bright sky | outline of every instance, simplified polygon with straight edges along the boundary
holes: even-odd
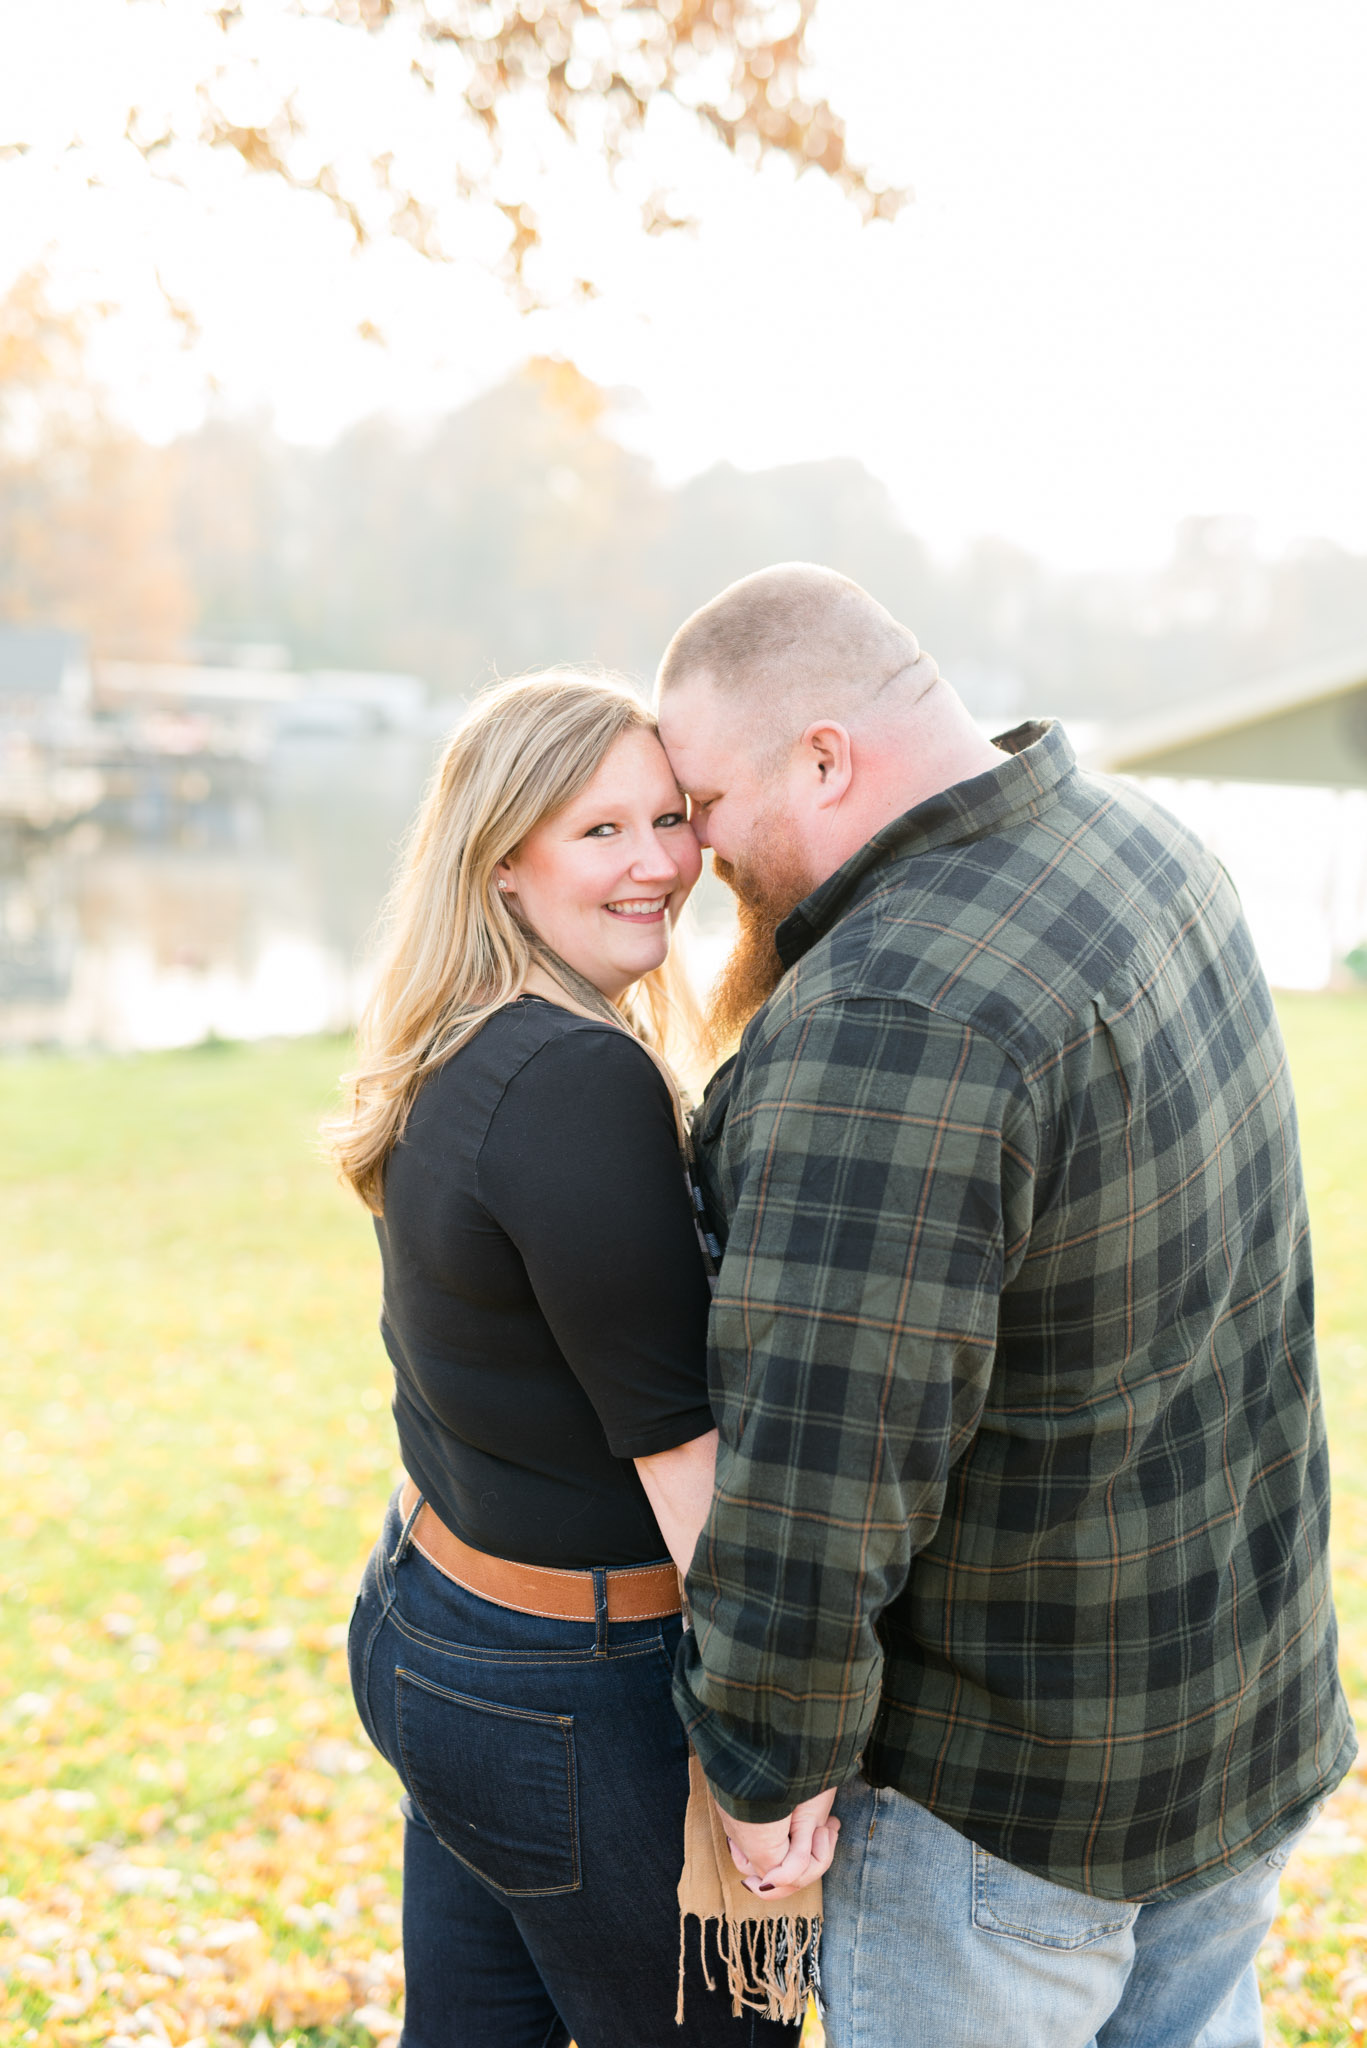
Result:
[[[975,533],[1002,533],[1062,566],[1141,565],[1165,554],[1175,522],[1190,512],[1250,515],[1269,549],[1314,534],[1367,550],[1367,121],[1367,10],[1356,0],[953,0],[820,0],[820,84],[849,118],[853,147],[918,195],[897,223],[867,231],[819,179],[748,175],[661,120],[650,145],[654,175],[672,177],[701,220],[698,234],[644,241],[590,173],[560,167],[546,227],[604,286],[593,304],[519,320],[480,269],[480,223],[448,213],[457,262],[433,267],[402,247],[354,254],[319,202],[297,201],[224,158],[193,174],[189,189],[149,186],[118,141],[128,101],[169,105],[207,37],[200,0],[0,0],[0,140],[30,140],[30,155],[0,164],[0,282],[45,249],[64,290],[104,294],[126,308],[104,345],[103,368],[126,411],[154,434],[194,421],[209,381],[231,406],[269,405],[285,434],[318,441],[377,407],[415,415],[462,402],[532,351],[569,353],[599,381],[640,393],[621,430],[674,478],[726,458],[746,468],[836,454],[857,456],[888,482],[912,527],[947,554]],[[418,173],[443,181],[440,123],[425,128],[365,37],[282,22],[276,49],[283,74],[302,56],[324,114],[351,145],[398,133]],[[196,348],[177,352],[164,319],[155,273],[201,327]],[[76,129],[89,145],[78,173],[58,147]],[[386,348],[357,338],[364,319],[382,330]]]

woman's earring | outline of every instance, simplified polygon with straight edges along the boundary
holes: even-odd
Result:
[[[500,879],[498,882],[498,887],[500,891],[506,892],[509,888],[509,884],[506,880]]]

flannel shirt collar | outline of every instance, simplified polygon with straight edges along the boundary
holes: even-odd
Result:
[[[1004,756],[1001,766],[940,791],[883,827],[855,855],[805,898],[776,929],[775,944],[785,970],[790,968],[865,895],[882,867],[939,846],[997,831],[1048,808],[1056,800],[1062,783],[1078,769],[1075,753],[1061,725],[1055,720],[1028,721],[993,740]]]

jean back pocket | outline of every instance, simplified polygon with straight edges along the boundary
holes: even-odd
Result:
[[[1003,1936],[1046,1949],[1076,1951],[1127,1933],[1138,1914],[1139,1904],[1084,1895],[1008,1864],[974,1844],[972,1921],[977,1931]]]
[[[578,1834],[578,1790],[573,1716],[530,1711],[451,1691],[400,1667],[395,1674],[398,1741],[404,1778],[421,1816],[444,1846],[487,1882],[513,1897],[576,1891],[581,1883]]]

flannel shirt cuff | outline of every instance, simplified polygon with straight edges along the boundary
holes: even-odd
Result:
[[[780,1776],[774,1750],[752,1748],[715,1711],[700,1710],[681,1671],[675,1671],[674,1700],[716,1802],[725,1814],[747,1824],[763,1824],[786,1819],[797,1805],[856,1774],[861,1753],[856,1749],[832,1768]]]

